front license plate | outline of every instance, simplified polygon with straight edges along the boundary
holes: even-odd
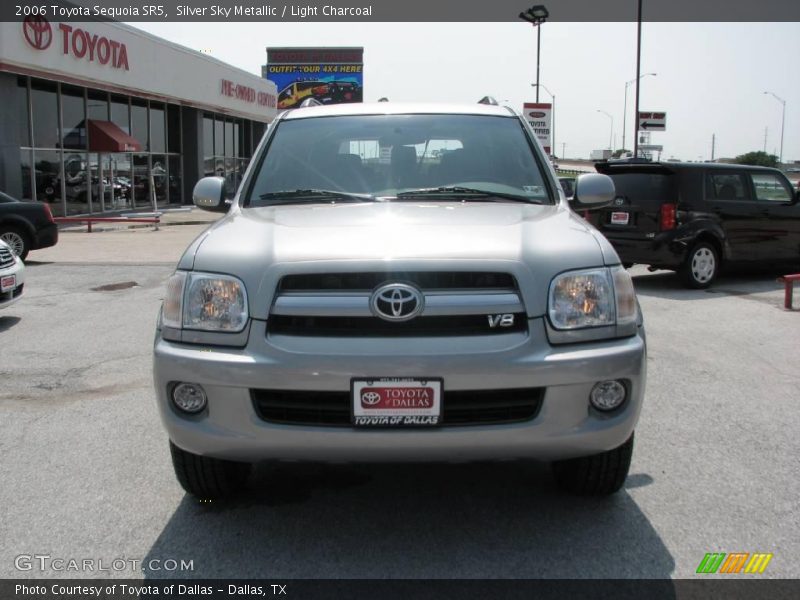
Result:
[[[376,378],[374,379],[353,379],[351,383],[352,397],[352,421],[355,426],[374,427],[434,426],[440,424],[442,411],[442,379],[406,378]]]
[[[4,292],[12,290],[16,287],[16,279],[15,275],[11,275],[0,278],[0,292]]]
[[[625,212],[612,212],[610,224],[615,225],[627,225],[629,222],[629,213]]]

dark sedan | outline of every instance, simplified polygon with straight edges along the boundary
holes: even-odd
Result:
[[[47,204],[40,202],[20,201],[0,191],[0,238],[11,248],[15,255],[24,260],[30,251],[55,245],[58,240],[58,228],[53,218],[50,208]]]

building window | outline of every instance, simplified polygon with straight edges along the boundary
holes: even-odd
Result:
[[[86,149],[87,145],[86,131],[87,131],[85,114],[84,109],[84,101],[83,88],[75,88],[62,85],[62,118],[63,130],[62,147],[68,149]]]
[[[111,102],[111,120],[121,129],[126,133],[130,134],[130,111],[127,97],[121,96],[113,96]]]
[[[217,117],[214,122],[214,154],[217,156],[224,156],[225,152],[224,145],[224,121],[221,117]]]
[[[108,94],[104,92],[93,90],[89,90],[88,94],[87,109],[87,116],[89,120],[104,121],[109,121]]]
[[[40,150],[34,150],[34,161],[36,192],[36,200],[52,203],[52,211],[55,216],[64,216],[64,211],[63,206],[60,201],[61,197],[61,161],[60,152],[56,151]]]
[[[167,151],[171,153],[181,153],[181,121],[180,108],[179,106],[170,104],[171,105],[167,105],[167,121],[168,147]]]
[[[22,200],[33,200],[32,182],[31,159],[31,150],[27,148],[21,148],[20,153],[21,172],[22,180]]]
[[[163,105],[150,102],[150,151],[156,153],[161,153],[166,152],[166,132],[165,113]]]
[[[33,125],[34,145],[43,148],[58,148],[60,142],[58,119],[59,110],[57,93],[55,84],[49,82],[37,81],[32,83],[31,90],[31,102],[33,118]]]
[[[28,102],[27,77],[18,77],[18,86],[19,88],[17,96],[18,101],[15,113],[18,115],[17,123],[18,129],[18,136],[21,146],[31,146],[30,135],[30,120]]]
[[[131,107],[131,135],[141,144],[141,150],[145,152],[149,150],[148,121],[147,106],[145,101],[132,100]]]

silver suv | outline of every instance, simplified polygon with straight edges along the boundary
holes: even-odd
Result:
[[[525,120],[511,109],[494,106],[403,105],[387,103],[302,108],[281,114],[268,129],[229,209],[222,178],[203,178],[193,190],[196,206],[228,213],[189,245],[168,283],[154,346],[154,378],[159,410],[168,433],[176,476],[187,492],[203,498],[225,495],[244,485],[251,463],[263,460],[386,461],[439,461],[528,458],[552,461],[557,483],[575,493],[602,495],[618,491],[627,476],[645,385],[645,334],[631,279],[608,241],[570,209],[547,158]],[[602,173],[579,176],[572,205],[582,209],[602,206],[614,198],[613,182]]]

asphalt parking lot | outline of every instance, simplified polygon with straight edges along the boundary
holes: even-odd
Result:
[[[182,250],[205,224],[87,234],[67,232],[55,248],[30,253],[25,297],[0,316],[0,577],[174,577],[363,578],[692,577],[706,552],[767,552],[775,555],[762,577],[800,578],[800,484],[798,480],[800,355],[797,351],[800,311],[783,311],[783,292],[773,273],[728,274],[709,291],[684,291],[671,274],[632,270],[646,321],[649,347],[647,393],[626,489],[605,500],[568,497],[557,490],[545,465],[528,462],[416,465],[260,465],[245,495],[227,503],[203,504],[185,495],[173,478],[166,438],[155,408],[150,371],[153,330],[165,282]],[[20,571],[19,556],[47,555],[51,558],[142,561],[147,565],[102,572],[55,571],[51,568]],[[192,570],[170,570],[170,560],[192,562]]]

